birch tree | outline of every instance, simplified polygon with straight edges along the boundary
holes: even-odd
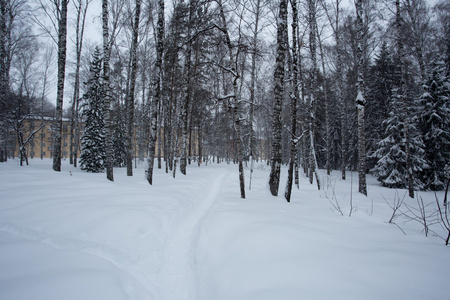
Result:
[[[311,63],[310,78],[309,103],[307,104],[308,110],[308,123],[309,145],[309,178],[310,184],[312,184],[315,176],[318,189],[320,190],[320,179],[318,175],[318,170],[317,159],[315,149],[315,144],[316,118],[318,86],[317,85],[317,55],[316,50],[317,44],[316,31],[317,21],[316,16],[317,12],[316,7],[316,0],[308,0],[308,11],[309,43]]]
[[[84,33],[86,17],[88,7],[91,0],[78,0],[75,4],[75,8],[77,12],[75,38],[76,59],[75,74],[74,88],[72,102],[71,130],[70,135],[70,163],[77,167],[77,161],[79,142],[80,135],[79,120],[79,111],[80,79],[81,57],[83,45]]]
[[[109,32],[109,17],[108,0],[102,0],[102,20],[103,42],[103,68],[104,110],[103,110],[105,129],[105,157],[106,175],[108,180],[114,181],[113,166],[113,138],[111,114],[110,79],[110,68],[111,42]]]
[[[364,95],[364,87],[363,68],[364,64],[363,45],[364,32],[363,15],[363,9],[362,0],[355,0],[356,15],[357,45],[357,94],[355,102],[357,110],[358,132],[358,161],[359,183],[359,192],[367,196],[366,176],[365,151],[365,132],[364,121],[365,105],[366,103]]]
[[[154,72],[152,78],[152,99],[150,111],[150,130],[149,145],[147,159],[148,166],[146,172],[146,178],[150,185],[153,183],[153,173],[156,144],[157,133],[158,109],[161,98],[161,88],[162,66],[164,46],[164,28],[165,24],[164,9],[164,0],[158,0],[158,16],[156,32],[156,59]]]
[[[237,46],[238,50],[233,52],[233,47],[229,33],[227,22],[224,11],[222,0],[218,0],[221,25],[217,27],[223,34],[228,53],[228,65],[221,66],[230,76],[231,74],[233,91],[231,95],[227,95],[221,100],[226,100],[228,97],[232,99],[231,107],[232,109],[235,139],[237,150],[237,158],[239,174],[240,190],[241,198],[245,198],[245,189],[243,163],[243,150],[241,136],[241,123],[244,119],[242,112],[241,103],[238,98],[239,93],[238,88],[238,82],[240,78],[239,69],[238,71],[240,45]]]
[[[403,106],[404,126],[405,156],[406,154],[406,168],[408,176],[408,186],[409,196],[414,199],[414,185],[412,165],[411,159],[410,138],[410,133],[409,131],[410,123],[408,111],[408,106],[406,94],[406,86],[405,63],[405,56],[403,42],[401,32],[402,34],[402,23],[400,7],[400,0],[395,0],[396,12],[396,32],[397,48],[399,60],[400,67],[401,79],[400,88],[398,92],[398,96],[402,101]]]
[[[137,52],[139,32],[139,25],[141,9],[141,0],[136,0],[135,11],[133,26],[133,30],[131,48],[130,53],[131,59],[131,67],[128,93],[126,102],[127,104],[127,144],[126,142],[127,148],[126,160],[127,170],[127,176],[132,176],[133,174],[132,161],[133,145],[134,129],[135,91],[137,72]]]
[[[294,165],[296,158],[296,147],[298,140],[296,127],[297,121],[297,103],[299,98],[298,73],[298,48],[297,44],[298,38],[298,19],[297,0],[291,0],[292,12],[292,72],[291,76],[292,84],[292,89],[290,97],[291,121],[291,129],[290,152],[290,157],[288,173],[288,178],[285,193],[285,197],[288,203],[289,201],[290,203],[293,180]]]
[[[184,175],[186,175],[187,159],[188,135],[189,119],[188,117],[189,107],[191,103],[192,91],[192,71],[191,67],[192,63],[191,59],[192,47],[192,40],[193,22],[195,10],[196,2],[197,1],[191,0],[189,2],[188,16],[187,33],[186,53],[185,58],[184,70],[185,74],[185,82],[183,99],[181,105],[181,114],[180,118],[181,124],[180,166],[180,172]]]
[[[287,0],[280,0],[279,9],[279,14],[277,20],[277,39],[276,62],[274,73],[274,93],[272,129],[273,131],[271,168],[269,183],[270,192],[273,196],[277,196],[280,182],[280,171],[282,159],[281,157],[282,137],[282,111],[283,93],[285,85],[285,68],[287,45],[286,46],[287,26]]]
[[[61,170],[61,148],[62,120],[63,114],[62,107],[63,109],[64,86],[65,74],[67,39],[67,13],[69,0],[62,0],[58,4],[56,8],[58,12],[58,70],[57,89],[56,112],[54,144],[53,161],[53,170],[60,172]]]
[[[6,145],[6,139],[5,116],[7,96],[9,93],[9,73],[7,59],[7,38],[8,34],[7,29],[7,0],[1,0],[0,3],[0,113],[0,162],[3,162],[7,160]]]

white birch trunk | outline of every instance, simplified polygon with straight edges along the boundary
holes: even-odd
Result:
[[[103,74],[104,96],[104,108],[103,113],[105,128],[105,136],[106,170],[106,175],[108,180],[114,181],[113,170],[113,134],[112,130],[111,109],[110,82],[110,55],[111,51],[110,46],[109,31],[108,16],[109,18],[108,0],[102,0],[102,19],[103,41]]]
[[[277,196],[279,187],[280,180],[281,156],[282,123],[281,119],[282,115],[282,104],[284,88],[285,67],[287,47],[285,36],[287,36],[287,0],[281,0],[279,6],[279,15],[277,21],[277,41],[276,64],[274,74],[274,94],[273,117],[273,133],[272,148],[271,169],[269,181],[269,185],[270,191],[273,196]]]
[[[363,68],[364,64],[363,45],[364,28],[363,23],[363,11],[362,0],[355,0],[355,5],[357,16],[356,22],[357,38],[357,95],[355,100],[357,111],[358,133],[358,161],[359,183],[359,192],[367,196],[366,176],[365,172],[366,166],[365,159],[366,161],[365,152],[365,123],[364,125],[365,117],[365,105],[366,103],[364,95],[364,87]]]
[[[161,99],[161,87],[162,65],[162,59],[164,47],[163,41],[164,35],[165,18],[164,17],[164,0],[158,0],[158,15],[156,41],[156,54],[157,54],[152,82],[152,97],[150,119],[150,129],[149,146],[147,160],[148,164],[146,174],[147,181],[151,184],[153,183],[153,173],[155,154],[155,150],[157,134],[158,107]]]

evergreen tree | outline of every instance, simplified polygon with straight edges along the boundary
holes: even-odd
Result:
[[[395,73],[391,102],[389,104],[389,114],[387,119],[383,121],[382,126],[385,128],[383,137],[378,144],[378,149],[370,156],[378,161],[372,171],[372,173],[381,183],[384,186],[392,188],[408,188],[409,184],[409,172],[407,166],[407,160],[405,131],[405,126],[408,126],[410,135],[408,144],[410,153],[412,171],[414,175],[413,182],[414,188],[421,190],[425,188],[425,186],[419,175],[427,169],[428,165],[425,159],[425,152],[422,137],[417,129],[417,118],[411,118],[411,122],[405,122],[405,113],[415,117],[418,113],[411,110],[405,111],[403,103],[403,96],[400,90],[401,83],[399,66]]]
[[[375,59],[375,63],[370,69],[368,83],[367,111],[367,115],[371,118],[367,118],[366,129],[366,133],[367,137],[366,142],[368,159],[367,160],[367,166],[369,170],[373,168],[377,162],[377,159],[373,155],[379,146],[379,143],[383,137],[385,128],[382,125],[384,121],[388,119],[389,115],[389,104],[392,98],[393,85],[394,67],[391,54],[386,43],[383,43],[380,52]]]
[[[114,122],[113,145],[113,167],[124,167],[126,164],[127,147],[126,146],[126,124],[123,109],[119,103],[118,107],[114,113],[113,118]]]
[[[450,98],[450,79],[446,72],[446,64],[443,62],[436,62],[433,67],[423,88],[424,92],[421,98],[421,105],[422,109],[421,120],[422,129],[426,152],[426,158],[430,166],[423,176],[426,184],[426,188],[433,190],[443,190],[446,181],[445,170],[446,164],[450,162],[450,106],[449,102]]]
[[[86,83],[87,91],[83,96],[83,110],[82,115],[86,125],[81,140],[80,168],[89,172],[102,172],[105,167],[105,126],[103,118],[104,95],[102,87],[101,77],[102,61],[100,49],[96,47],[90,67],[90,77]]]

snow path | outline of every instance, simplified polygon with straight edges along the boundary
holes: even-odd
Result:
[[[170,236],[164,254],[159,277],[161,281],[159,286],[161,287],[160,294],[158,299],[167,300],[174,299],[178,300],[189,299],[197,299],[197,280],[195,252],[203,220],[215,203],[224,179],[230,172],[223,172],[205,187],[205,193],[198,195],[197,200],[198,205],[192,208],[185,217],[181,219],[174,233]]]

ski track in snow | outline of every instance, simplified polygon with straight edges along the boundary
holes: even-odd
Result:
[[[205,193],[198,195],[196,204],[191,211],[186,212],[186,216],[180,220],[175,231],[170,237],[167,243],[161,267],[160,281],[160,293],[158,299],[165,300],[181,300],[196,299],[198,283],[197,285],[195,251],[199,236],[201,225],[204,218],[215,203],[216,198],[223,183],[223,179],[227,176],[228,172],[224,172],[214,179],[214,183],[208,183]]]

